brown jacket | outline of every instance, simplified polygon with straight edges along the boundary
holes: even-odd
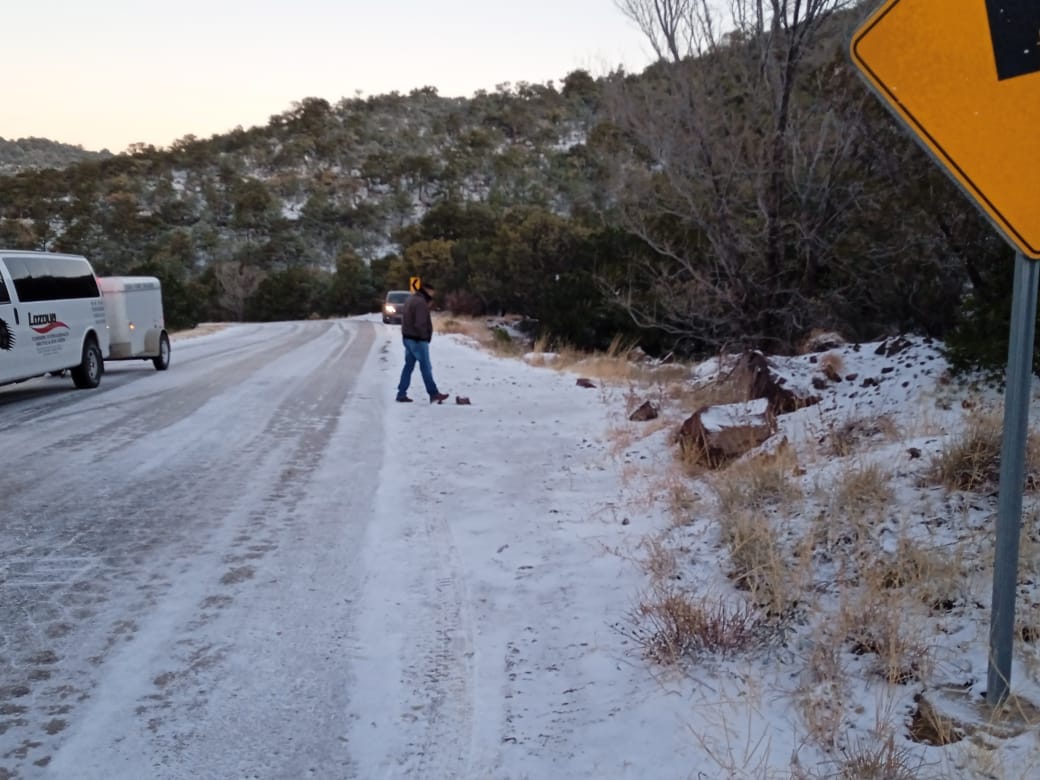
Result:
[[[433,330],[431,317],[429,309],[429,297],[421,288],[418,293],[412,294],[405,303],[402,315],[401,333],[403,338],[407,338],[427,342],[431,341]]]

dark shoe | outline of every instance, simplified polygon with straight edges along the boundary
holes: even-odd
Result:
[[[400,403],[410,403],[414,400],[404,395],[400,395],[396,397],[396,401]]]
[[[430,397],[430,403],[441,403],[445,400],[449,398],[449,395],[444,393],[438,393]]]

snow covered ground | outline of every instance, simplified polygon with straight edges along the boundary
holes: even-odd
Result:
[[[185,497],[210,489],[224,506],[189,506],[194,536],[135,547],[131,579],[105,578],[93,640],[126,622],[116,595],[149,585],[147,602],[96,663],[76,665],[78,699],[37,723],[76,647],[24,660],[15,637],[0,642],[0,661],[12,680],[0,683],[0,778],[131,778],[148,766],[156,778],[701,778],[1040,778],[1040,590],[1036,494],[1026,493],[1011,704],[998,716],[984,708],[996,485],[951,491],[934,476],[974,425],[999,406],[999,392],[948,376],[938,346],[919,338],[853,345],[771,362],[784,387],[820,402],[777,418],[777,430],[756,452],[715,472],[683,463],[672,435],[729,369],[725,360],[690,367],[633,365],[631,378],[546,356],[496,357],[464,335],[437,333],[431,348],[435,377],[450,401],[429,405],[416,371],[409,405],[392,402],[403,356],[397,328],[369,319],[241,326],[174,343],[174,366],[164,375],[109,374],[109,394],[73,396],[93,410],[87,421],[164,392],[165,443],[136,430],[97,455],[77,450],[76,474],[132,472],[193,464],[197,442],[242,438],[248,458],[222,454],[223,471],[183,467]],[[38,436],[68,437],[59,388],[46,395],[19,388],[4,409],[27,449]],[[0,587],[18,587],[12,554],[29,565],[33,545],[13,539],[0,546]],[[148,507],[128,495],[118,522],[144,524]],[[649,399],[661,410],[655,420],[630,422],[629,413]],[[237,356],[233,378],[211,373],[223,353]],[[240,527],[247,519],[265,531],[250,543]],[[229,577],[244,568],[238,548],[249,543],[248,576]],[[22,489],[20,473],[9,468],[13,494]],[[43,663],[49,676],[20,680]]]

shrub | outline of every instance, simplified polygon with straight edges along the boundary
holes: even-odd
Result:
[[[640,644],[646,656],[657,663],[672,664],[704,654],[710,654],[726,656],[746,651],[762,642],[767,632],[767,622],[753,606],[747,602],[729,603],[722,599],[704,596],[696,597],[672,586],[661,584],[654,588],[647,600],[643,601],[630,617],[633,627],[627,634]]]

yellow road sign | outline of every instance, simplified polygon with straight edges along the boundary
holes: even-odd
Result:
[[[410,277],[409,288],[412,293],[417,293],[421,286],[421,278],[417,276]]]
[[[1020,253],[1040,260],[1040,2],[1036,0],[887,0],[854,33],[850,47],[853,63],[880,97],[982,209]]]

